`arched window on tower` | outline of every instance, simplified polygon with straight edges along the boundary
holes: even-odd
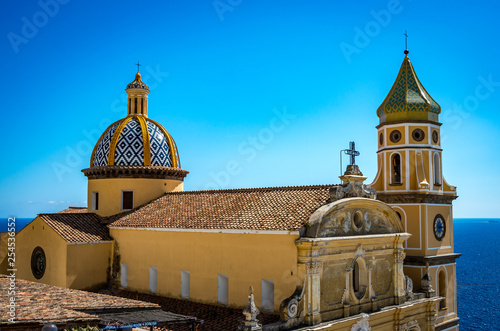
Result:
[[[433,157],[433,161],[434,177],[434,185],[442,185],[441,167],[440,158],[438,153],[435,153]]]
[[[352,278],[353,290],[355,295],[359,300],[363,298],[367,290],[368,282],[367,270],[365,261],[361,258],[357,258],[354,263],[352,271]]]
[[[441,270],[439,273],[439,296],[443,297],[444,298],[440,303],[440,309],[446,309],[447,307],[446,296],[447,298],[447,285],[446,274],[444,270]]]
[[[402,179],[401,162],[401,158],[400,154],[396,153],[394,153],[391,157],[391,184],[395,184],[397,185],[402,184]]]

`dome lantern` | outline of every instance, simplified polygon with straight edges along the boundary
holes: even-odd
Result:
[[[135,77],[134,81],[128,84],[125,90],[128,94],[127,103],[127,116],[138,115],[147,116],[147,109],[148,95],[150,91],[148,85],[142,81],[141,75],[138,71]]]

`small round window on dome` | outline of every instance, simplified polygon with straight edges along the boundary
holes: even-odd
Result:
[[[390,138],[391,142],[396,143],[398,143],[401,139],[402,136],[399,130],[393,130],[390,135]]]
[[[439,139],[439,135],[437,131],[438,130],[433,130],[432,135],[432,141],[436,144],[438,143]]]
[[[412,136],[414,140],[419,142],[423,140],[425,138],[425,134],[423,130],[419,129],[414,129],[412,133]]]

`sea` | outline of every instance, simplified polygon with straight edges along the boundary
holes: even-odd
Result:
[[[457,261],[457,281],[458,315],[460,319],[460,330],[500,330],[500,239],[500,218],[481,219],[475,218],[454,218],[454,234],[455,252],[463,254]],[[16,233],[20,230],[34,218],[16,218]],[[7,232],[7,218],[0,218],[0,232]]]

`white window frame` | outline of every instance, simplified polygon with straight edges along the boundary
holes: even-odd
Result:
[[[92,196],[91,207],[92,211],[97,211],[99,206],[99,193],[98,191],[94,191],[93,193],[92,191]],[[97,209],[96,206],[96,201],[97,203]],[[97,200],[96,198],[97,195]]]
[[[218,303],[224,305],[228,305],[229,289],[228,283],[229,283],[228,279],[228,275],[226,275],[218,274]]]
[[[128,286],[128,264],[123,264],[122,262],[121,267],[120,279],[121,287],[123,288],[127,288]]]
[[[150,267],[149,270],[149,289],[150,293],[157,293],[157,267]]]
[[[190,299],[190,271],[185,270],[181,270],[181,298],[188,299]]]
[[[265,312],[273,312],[274,310],[274,280],[266,279],[262,279],[261,283],[262,299],[261,306],[261,310]]]

